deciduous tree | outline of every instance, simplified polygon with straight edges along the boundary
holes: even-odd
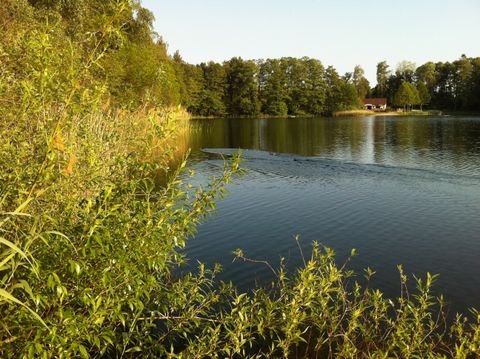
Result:
[[[377,84],[374,90],[375,96],[378,97],[386,97],[387,95],[388,88],[389,66],[386,61],[382,61],[377,64],[377,68],[376,75]]]
[[[420,104],[420,100],[418,92],[414,85],[411,83],[404,80],[395,94],[394,99],[394,105],[400,106],[404,108],[404,111],[411,110],[412,106],[415,105]]]
[[[258,98],[257,67],[255,62],[250,60],[246,61],[239,57],[236,57],[224,63],[226,75],[226,83],[225,92],[226,108],[229,115],[252,116],[258,114],[260,109],[260,104]]]
[[[365,78],[363,69],[360,65],[356,65],[358,66],[355,66],[352,78],[353,84],[354,84],[357,91],[358,96],[361,101],[363,99],[369,94],[370,90],[370,86],[369,81]]]

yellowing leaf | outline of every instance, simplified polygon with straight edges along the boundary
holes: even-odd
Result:
[[[57,133],[53,138],[51,144],[52,148],[61,151],[65,151],[64,139],[63,138],[61,135],[62,134]]]
[[[65,167],[62,172],[63,172],[64,175],[69,176],[73,174],[74,167],[77,161],[77,156],[74,154],[70,154],[69,157],[69,159],[66,166]]]

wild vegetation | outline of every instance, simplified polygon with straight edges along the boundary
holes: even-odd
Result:
[[[442,300],[430,295],[435,276],[417,279],[417,289],[410,293],[400,267],[400,297],[388,300],[379,291],[357,283],[346,263],[338,266],[331,250],[315,245],[310,258],[295,274],[288,274],[283,267],[272,268],[278,279],[272,288],[256,289],[249,293],[240,293],[230,284],[216,282],[217,267],[209,269],[200,264],[197,272],[180,275],[178,269],[186,260],[180,251],[203,217],[210,212],[240,163],[237,158],[226,164],[224,174],[203,188],[190,188],[184,160],[177,168],[169,168],[176,145],[175,136],[181,125],[179,103],[191,97],[190,76],[186,71],[180,83],[174,57],[167,56],[165,43],[152,34],[152,14],[134,1],[59,1],[9,0],[0,3],[0,71],[0,278],[0,356],[4,358],[141,357],[449,357],[466,358],[480,353],[480,314],[475,310],[473,323],[458,315],[450,328],[444,322]],[[225,71],[223,65],[202,66],[211,77],[210,86],[221,86],[215,74]],[[233,59],[227,73],[238,67],[249,75],[255,66]],[[319,62],[304,60],[311,73],[321,72]],[[329,68],[331,84],[347,85]],[[235,253],[237,260],[252,261],[240,249]],[[320,103],[309,101],[301,105],[313,111]],[[169,179],[161,187],[156,180],[160,173]],[[244,105],[233,98],[228,106]],[[206,104],[220,101],[212,95]],[[321,87],[312,80],[312,91]],[[368,279],[374,273],[370,270],[365,271]]]

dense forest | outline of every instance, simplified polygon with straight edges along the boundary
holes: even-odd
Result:
[[[211,62],[195,66],[182,61],[180,55],[175,54],[177,73],[188,73],[196,91],[189,91],[190,96],[181,103],[192,113],[198,115],[256,115],[261,114],[277,116],[294,115],[312,115],[331,114],[337,111],[359,108],[362,99],[369,97],[385,97],[391,107],[424,108],[457,111],[480,111],[480,58],[468,58],[464,55],[453,63],[427,62],[417,68],[414,63],[406,61],[399,63],[395,71],[390,71],[387,63],[383,61],[377,64],[377,85],[371,89],[361,66],[357,65],[352,72],[340,76],[333,66],[325,68],[319,60],[308,58],[287,58],[250,61],[234,58],[221,64]]]
[[[357,65],[352,72],[340,76],[333,66],[325,68],[319,60],[308,58],[288,58],[247,61],[240,58],[234,58],[221,64],[212,62],[193,65],[185,63],[177,52],[174,57],[175,65],[180,79],[189,79],[189,83],[181,82],[188,97],[181,96],[183,105],[193,114],[202,115],[252,115],[263,114],[276,116],[293,115],[311,115],[330,114],[338,111],[358,108],[361,100],[367,97],[385,97],[391,106],[416,106],[420,108],[426,105],[432,109],[459,111],[480,111],[480,58],[468,58],[464,55],[453,63],[427,62],[417,68],[414,63],[406,61],[399,63],[395,71],[389,71],[389,65],[384,61],[377,64],[377,85],[371,89],[361,66]]]
[[[446,323],[444,300],[431,294],[435,276],[411,279],[417,288],[408,290],[406,273],[399,266],[399,297],[391,299],[369,285],[373,270],[365,270],[365,281],[358,282],[347,262],[338,264],[333,250],[313,243],[311,254],[297,271],[289,273],[284,265],[272,269],[276,279],[270,288],[255,288],[245,293],[217,279],[220,267],[207,268],[201,263],[194,272],[185,271],[184,247],[194,234],[197,226],[215,207],[215,201],[224,194],[226,185],[239,170],[239,159],[235,156],[206,186],[192,187],[183,148],[179,165],[172,166],[172,159],[179,150],[178,134],[182,129],[182,106],[198,115],[317,114],[355,107],[371,91],[360,67],[342,77],[331,66],[325,69],[319,61],[307,58],[251,61],[235,58],[222,64],[189,65],[177,53],[170,57],[166,43],[152,31],[153,14],[134,0],[4,0],[0,2],[0,278],[0,358],[100,358],[149,357],[153,358],[334,357],[444,357],[467,358],[480,354],[480,314],[474,310],[470,321],[458,314],[450,325]],[[374,91],[379,95],[396,93],[403,80],[417,87],[423,80],[434,105],[447,104],[455,109],[475,109],[479,102],[471,91],[478,91],[478,59],[460,59],[462,77],[456,76],[457,65],[448,66],[447,79],[438,76],[443,65],[387,76]],[[233,255],[238,261],[254,261],[239,249]]]

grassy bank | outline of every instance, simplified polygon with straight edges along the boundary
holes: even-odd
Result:
[[[393,111],[382,111],[360,110],[350,110],[348,111],[339,111],[333,114],[334,117],[351,116],[428,116],[441,115],[443,111],[435,110],[424,111],[416,110],[403,112]]]

